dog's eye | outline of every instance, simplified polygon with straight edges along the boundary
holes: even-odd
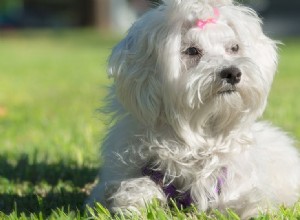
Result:
[[[240,48],[238,44],[236,44],[232,46],[231,49],[232,54],[233,53],[237,53],[238,52]]]
[[[194,56],[201,55],[201,50],[197,49],[199,48],[193,47],[191,47],[187,49],[184,51],[184,54],[191,56]]]

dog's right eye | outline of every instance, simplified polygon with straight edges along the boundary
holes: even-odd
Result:
[[[202,54],[201,50],[199,50],[199,49],[195,47],[191,47],[187,49],[184,51],[184,54],[191,56],[203,55]]]

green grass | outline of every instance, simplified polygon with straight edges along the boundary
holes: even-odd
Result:
[[[0,33],[0,214],[0,219],[110,219],[114,218],[125,219],[121,216],[113,217],[101,206],[97,207],[96,211],[87,211],[83,205],[85,200],[101,164],[98,153],[100,143],[106,128],[104,115],[99,115],[96,110],[102,105],[102,100],[106,92],[105,88],[110,82],[107,78],[105,72],[106,61],[113,45],[118,41],[118,37],[89,30],[78,30],[76,31],[36,31]],[[300,40],[292,39],[286,41],[280,52],[281,56],[279,72],[275,79],[268,106],[264,118],[288,131],[291,135],[300,141],[300,106],[299,97],[300,64],[299,60]],[[142,211],[142,217],[131,217],[135,219],[238,219],[231,211],[226,217],[217,212],[213,212],[208,216],[192,209],[187,212],[175,209],[162,208],[155,204]],[[278,213],[263,216],[258,219],[269,219],[300,218],[300,206],[298,203],[293,209],[282,208]]]
[[[300,121],[300,98],[299,100],[300,88],[299,84],[300,82],[300,39],[289,39],[283,41],[284,45],[280,45],[279,53],[280,55],[278,72],[274,80],[273,86],[271,92],[268,105],[264,117],[266,119],[281,127],[287,131],[298,140],[300,140],[300,126],[298,122]],[[299,148],[300,146],[299,142],[298,144]]]
[[[105,131],[105,127],[95,110],[100,106],[108,82],[105,72],[105,66],[107,58],[112,46],[117,41],[112,37],[89,31],[74,31],[72,32],[35,32],[9,33],[0,37],[0,159],[0,210],[7,214],[15,210],[18,213],[25,212],[25,214],[42,212],[44,216],[51,214],[52,210],[64,207],[73,210],[83,210],[83,202],[86,197],[86,191],[94,181],[100,162],[98,158],[98,146]]]

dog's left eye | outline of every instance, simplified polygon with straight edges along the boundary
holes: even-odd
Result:
[[[201,50],[197,49],[199,48],[193,47],[191,47],[187,49],[184,51],[184,54],[191,56],[194,56],[201,55]]]

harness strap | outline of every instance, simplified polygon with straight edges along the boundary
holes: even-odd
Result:
[[[145,176],[147,176],[158,185],[160,186],[167,197],[169,201],[171,199],[177,203],[175,204],[179,207],[187,208],[187,207],[191,206],[192,202],[193,202],[190,193],[190,191],[182,192],[178,191],[174,184],[171,183],[167,185],[164,185],[163,182],[164,175],[159,171],[152,169],[147,166],[142,169],[142,174]]]
[[[149,167],[150,166],[144,166],[146,167],[142,168],[142,172],[143,176],[147,176],[154,182],[161,187],[165,195],[167,196],[168,200],[173,199],[171,200],[175,201],[177,206],[180,207],[186,208],[190,206],[193,202],[191,195],[190,190],[183,192],[179,191],[174,184],[171,183],[167,185],[164,185],[163,181],[164,177],[164,174],[159,171]],[[217,181],[217,185],[215,191],[219,196],[222,192],[222,187],[224,184],[226,180],[227,174],[227,168],[223,167],[221,171],[221,175],[218,177]]]

